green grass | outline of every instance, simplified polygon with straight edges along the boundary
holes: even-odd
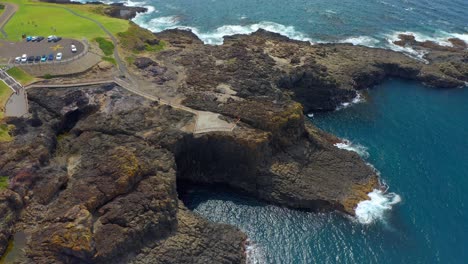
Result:
[[[0,176],[0,190],[8,188],[8,177],[6,176]]]
[[[115,47],[112,41],[106,39],[102,37],[99,37],[94,39],[99,45],[100,48],[103,52],[105,56],[109,56],[113,55],[113,54]]]
[[[63,37],[80,39],[85,38],[92,39],[98,37],[104,37],[108,35],[95,23],[77,16],[62,8],[63,7],[71,9],[82,15],[95,19],[98,21],[113,34],[126,31],[129,26],[129,22],[125,20],[108,17],[94,12],[92,7],[81,5],[61,5],[48,3],[36,2],[25,0],[6,0],[6,2],[11,2],[19,5],[19,9],[4,28],[7,33],[10,40],[21,40],[22,34],[31,35],[40,35],[44,36],[53,35],[58,35]]]
[[[104,56],[106,57],[102,57],[102,60],[107,61],[115,65],[117,65],[116,60],[112,57],[108,57]]]
[[[9,133],[11,127],[6,124],[2,122],[4,114],[4,111],[5,105],[8,99],[12,93],[12,90],[2,81],[0,81],[0,142],[5,142],[13,140]]]
[[[165,48],[165,43],[161,41],[155,45],[151,45],[148,43],[152,43],[157,39],[152,32],[146,29],[140,27],[132,22],[131,22],[128,31],[118,33],[117,36],[118,36],[120,45],[127,50],[134,52],[132,53],[151,52],[151,51],[155,52],[159,51]]]
[[[3,117],[3,114],[5,105],[8,99],[12,93],[12,90],[2,81],[0,81],[0,121]]]
[[[12,69],[7,70],[7,73],[23,85],[26,85],[32,82],[35,78],[20,68],[16,67],[10,68]]]
[[[158,52],[164,50],[166,46],[166,43],[164,41],[160,40],[159,44],[155,45],[150,45],[147,43],[146,42],[145,49],[146,51],[151,52]]]

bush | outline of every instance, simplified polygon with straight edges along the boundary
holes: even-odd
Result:
[[[54,77],[50,74],[46,74],[42,77],[45,79],[51,79]]]
[[[105,56],[109,56],[113,54],[114,52],[115,47],[113,43],[110,41],[102,37],[97,37],[99,38],[95,38],[95,40],[99,45],[100,48],[103,52]]]
[[[102,60],[107,61],[115,65],[117,64],[115,59],[114,58],[105,56],[106,57],[102,57]]]
[[[0,176],[0,190],[8,188],[8,177],[6,176]]]

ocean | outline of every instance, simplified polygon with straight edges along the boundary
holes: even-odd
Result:
[[[330,113],[315,114],[310,120],[319,127],[349,141],[339,147],[358,152],[366,161],[380,172],[382,181],[389,187],[387,193],[372,192],[372,199],[359,205],[356,219],[336,213],[310,213],[291,210],[258,202],[250,198],[229,193],[204,189],[193,190],[183,199],[189,208],[213,221],[232,224],[246,232],[250,239],[249,254],[250,263],[413,263],[467,263],[468,259],[468,150],[468,89],[441,90],[425,87],[417,83],[398,80],[390,80],[370,90],[364,96],[364,101]]]
[[[391,43],[401,33],[412,33],[419,40],[432,40],[448,46],[446,38],[455,37],[468,41],[468,4],[466,0],[386,0],[331,0],[327,1],[309,0],[291,0],[287,1],[275,0],[175,0],[168,1],[162,0],[147,0],[145,1],[126,1],[128,5],[148,7],[149,12],[136,16],[134,22],[155,32],[170,28],[185,28],[190,29],[200,37],[206,44],[222,44],[223,36],[235,34],[245,34],[253,32],[260,28],[279,33],[294,39],[309,41],[313,43],[328,42],[345,42],[375,47],[383,47],[406,52],[415,56],[422,56],[410,48],[402,48]]]
[[[346,140],[346,144],[336,145],[341,148],[357,152],[380,173],[382,181],[389,187],[386,193],[374,191],[368,200],[359,204],[354,218],[337,213],[311,213],[291,210],[261,203],[250,198],[219,190],[197,189],[191,191],[184,200],[189,208],[213,221],[227,223],[237,226],[249,236],[248,259],[252,263],[468,263],[468,122],[468,88],[447,90],[425,87],[417,83],[398,80],[390,80],[362,94],[362,102],[345,105],[335,112],[315,114],[309,119],[317,126]],[[455,37],[468,41],[468,0],[331,0],[327,1],[307,0],[280,1],[276,0],[147,0],[138,2],[126,1],[128,5],[148,7],[149,12],[136,16],[134,22],[155,32],[178,27],[190,29],[207,44],[216,45],[222,44],[224,35],[247,34],[262,28],[296,39],[318,43],[329,42],[338,43],[347,42],[359,45],[392,49],[416,56],[422,55],[411,48],[402,48],[392,44],[400,33],[411,33],[419,40],[432,40],[447,46],[446,38]]]

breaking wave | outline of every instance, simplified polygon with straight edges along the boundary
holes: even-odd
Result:
[[[392,192],[389,193],[385,191],[375,189],[367,195],[371,199],[359,202],[355,210],[356,218],[360,224],[370,224],[377,221],[384,221],[385,214],[393,208],[393,206],[401,202],[401,198],[399,195]]]
[[[344,149],[344,150],[356,152],[358,154],[363,158],[365,159],[369,157],[369,154],[366,147],[362,145],[353,143],[350,140],[344,139],[341,142],[334,144],[334,146],[340,149]]]
[[[223,37],[239,34],[250,34],[260,29],[264,29],[268,31],[284,35],[292,39],[312,42],[312,39],[309,38],[304,34],[296,30],[293,26],[289,26],[267,21],[249,25],[226,25],[219,27],[212,31],[204,32],[195,27],[185,26],[180,24],[180,19],[176,16],[168,16],[164,17],[153,18],[147,22],[135,19],[134,22],[154,32],[159,32],[168,29],[180,28],[181,29],[191,30],[195,34],[206,44],[215,45],[221,45],[223,42]]]
[[[355,98],[350,102],[345,102],[341,104],[341,105],[337,107],[336,111],[344,109],[353,105],[356,104],[364,102],[365,100],[360,92],[357,92],[357,94]]]
[[[253,242],[249,239],[247,239],[246,244],[246,263],[251,264],[260,264],[267,263],[266,258],[263,251],[260,246]]]
[[[380,42],[381,41],[377,39],[372,37],[366,36],[359,36],[357,37],[352,37],[348,38],[338,41],[340,43],[350,43],[354,45],[361,45],[371,47],[377,47]]]
[[[468,34],[450,33],[444,31],[440,31],[435,34],[431,36],[416,32],[411,32],[395,31],[389,34],[383,35],[387,42],[385,47],[395,51],[404,53],[414,58],[424,62],[429,63],[424,58],[428,51],[422,50],[417,50],[410,47],[404,47],[396,45],[393,42],[399,39],[398,37],[400,34],[411,35],[415,37],[415,40],[420,41],[418,42],[431,41],[437,43],[438,45],[451,47],[453,44],[447,40],[453,38],[457,38],[463,41],[468,44]]]
[[[386,190],[381,190],[375,189],[371,192],[367,194],[370,199],[359,202],[355,210],[356,218],[357,221],[362,224],[370,224],[377,221],[381,221],[385,222],[385,214],[392,209],[394,205],[401,202],[401,198],[398,194],[391,192],[387,192],[388,188],[387,186]],[[343,138],[342,142],[333,145],[338,148],[358,153],[362,158],[367,159],[369,156],[369,154],[366,147],[359,144],[355,144],[349,140]],[[370,163],[365,163],[370,167],[380,176],[380,172]]]

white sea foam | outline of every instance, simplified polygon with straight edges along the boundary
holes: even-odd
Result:
[[[398,194],[385,192],[385,191],[375,189],[367,195],[371,199],[359,202],[355,210],[356,217],[359,222],[363,224],[370,224],[376,221],[384,221],[385,213],[392,209],[395,204],[401,203],[401,198]]]
[[[168,29],[180,28],[181,29],[191,30],[195,34],[206,44],[217,45],[221,45],[223,42],[223,37],[238,34],[249,34],[261,29],[284,35],[292,39],[312,42],[312,40],[302,33],[298,31],[292,26],[287,26],[277,23],[266,21],[248,25],[226,25],[219,27],[212,31],[204,32],[195,27],[185,26],[181,24],[177,16],[168,16],[164,17],[157,17],[145,22],[140,19],[133,21],[140,25],[154,32],[159,32]]]
[[[361,93],[357,92],[357,94],[355,98],[353,98],[351,102],[345,102],[341,104],[341,105],[337,107],[336,111],[338,111],[344,109],[353,105],[356,104],[364,102],[365,100],[362,95]]]
[[[349,140],[345,139],[344,138],[341,142],[334,144],[335,147],[349,151],[351,151],[355,152],[361,156],[363,158],[368,158],[369,156],[369,154],[366,147],[360,144],[356,144]]]
[[[468,33],[466,34],[450,33],[453,37],[463,40],[464,42],[468,44]]]
[[[261,248],[260,246],[253,242],[249,239],[247,239],[246,248],[246,262],[249,264],[262,264],[267,263],[266,258],[264,252]]]
[[[372,37],[366,36],[360,36],[356,37],[352,37],[344,39],[339,41],[339,43],[350,43],[354,45],[361,45],[371,47],[375,47],[381,42],[377,39]]]
[[[201,32],[196,28],[190,28],[204,43],[214,45],[221,45],[223,42],[223,37],[238,34],[249,34],[261,29],[276,33],[279,33],[288,37],[292,39],[298,40],[307,41],[311,42],[312,40],[302,33],[298,31],[297,32],[293,26],[287,26],[280,24],[272,22],[265,21],[259,23],[248,25],[243,26],[239,25],[226,25],[219,27],[213,31],[209,32]]]

